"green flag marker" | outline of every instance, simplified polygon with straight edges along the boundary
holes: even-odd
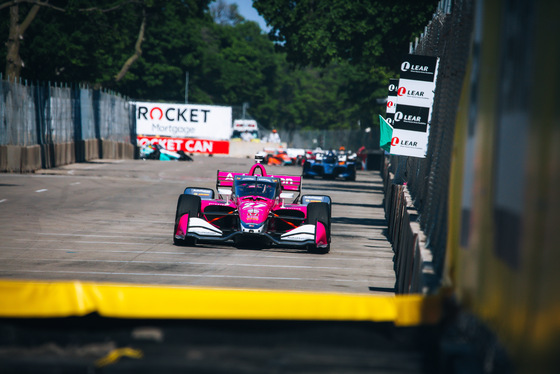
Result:
[[[390,152],[393,128],[381,115],[379,115],[380,121],[380,148],[384,149],[385,151]]]

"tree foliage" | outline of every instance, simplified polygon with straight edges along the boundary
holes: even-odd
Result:
[[[403,55],[407,53],[409,42],[419,35],[435,10],[437,0],[361,0],[357,1],[337,0],[322,1],[312,0],[253,0],[254,6],[266,20],[271,29],[269,34],[279,51],[286,53],[288,62],[296,66],[313,66],[324,69],[327,74],[336,74],[336,106],[343,106],[330,121],[331,126],[352,127],[352,120],[368,126],[377,122],[377,113],[384,113],[384,109],[377,104],[377,99],[385,97],[389,79],[397,76],[396,71]]]
[[[28,40],[40,42],[39,48],[48,48],[52,46],[62,46],[62,49],[50,50],[48,52],[65,52],[65,47],[73,47],[77,45],[71,43],[93,40],[102,43],[107,42],[106,38],[110,32],[118,33],[121,29],[118,28],[121,17],[130,13],[130,7],[145,6],[151,4],[154,0],[120,0],[116,2],[85,0],[81,2],[56,0],[52,1],[13,0],[0,3],[0,10],[9,9],[9,18],[0,21],[0,29],[6,28],[8,34],[4,59],[6,75],[17,79],[28,60],[28,55],[35,59],[37,55],[33,46],[29,47]],[[101,32],[89,32],[87,27],[93,25],[104,27]],[[66,31],[76,34],[77,40],[69,39]],[[66,66],[60,66],[56,68],[57,74],[66,68]],[[81,48],[87,48],[87,45],[80,45]],[[23,53],[19,48],[23,46]],[[113,23],[116,19],[116,27]],[[51,61],[39,60],[45,62]]]
[[[254,6],[268,22],[271,28],[270,35],[287,54],[290,62],[301,65],[325,66],[334,60],[343,60],[355,65],[363,64],[393,68],[399,63],[401,56],[407,52],[409,41],[420,33],[434,11],[438,1],[430,0],[361,0],[357,1],[337,0],[322,1],[312,0],[254,0]]]

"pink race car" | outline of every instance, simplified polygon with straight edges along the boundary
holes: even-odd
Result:
[[[217,186],[218,198],[214,197],[214,189],[187,187],[178,199],[174,231],[174,245],[194,245],[198,242],[204,243],[232,241],[236,247],[255,247],[262,248],[275,246],[304,248],[313,253],[327,253],[330,248],[331,216],[331,197],[324,195],[301,195],[301,176],[282,176],[268,175],[263,165],[258,160],[248,173],[217,171]],[[285,200],[293,198],[294,193],[298,194],[291,204]]]

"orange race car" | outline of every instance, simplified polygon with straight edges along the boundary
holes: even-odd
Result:
[[[270,165],[293,165],[294,161],[287,153],[287,152],[282,149],[277,149],[275,150],[265,150],[266,155],[265,158],[265,164]]]

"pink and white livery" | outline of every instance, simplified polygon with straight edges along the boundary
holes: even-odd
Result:
[[[174,233],[174,245],[194,245],[198,242],[223,242],[232,241],[237,247],[266,247],[275,246],[304,248],[313,253],[327,253],[330,248],[331,197],[324,195],[301,195],[301,176],[269,175],[257,157],[257,163],[246,173],[218,171],[216,188],[218,193],[217,199],[213,189],[192,187],[187,187],[179,197],[177,205]],[[297,194],[292,203],[288,203],[285,199],[291,199]]]

